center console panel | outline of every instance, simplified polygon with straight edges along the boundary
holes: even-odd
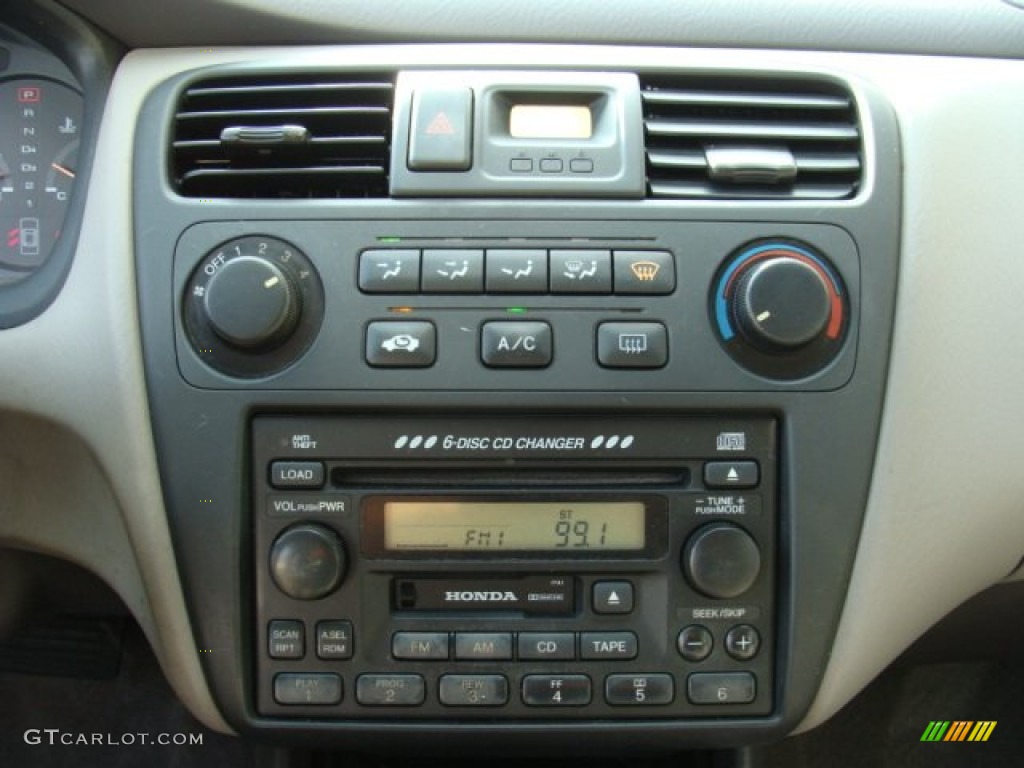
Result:
[[[170,527],[203,668],[225,718],[240,732],[268,739],[427,752],[497,748],[571,750],[579,754],[738,744],[781,737],[798,723],[820,684],[855,552],[877,436],[895,296],[899,199],[897,128],[885,104],[861,85],[828,73],[691,71],[632,66],[629,51],[617,51],[618,72],[583,54],[577,67],[466,71],[453,51],[405,49],[397,72],[371,72],[354,62],[281,61],[265,68],[218,67],[174,77],[148,96],[135,150],[137,266],[147,379]]]

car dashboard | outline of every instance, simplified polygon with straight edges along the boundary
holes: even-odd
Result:
[[[931,627],[981,591],[1019,579],[1024,551],[1015,437],[1022,418],[1018,264],[1024,13],[1008,3],[907,4],[810,10],[800,2],[684,10],[651,1],[625,9],[413,3],[402,14],[315,2],[284,9],[253,1],[186,4],[193,15],[148,4],[17,2],[1,13],[0,97],[12,118],[0,133],[0,360],[0,535],[5,547],[74,563],[109,586],[141,628],[177,698],[207,728],[252,740],[359,752],[445,754],[495,748],[508,755],[661,755],[779,741],[826,723]]]

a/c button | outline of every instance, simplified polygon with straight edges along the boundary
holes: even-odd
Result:
[[[575,638],[573,633],[535,632],[523,632],[518,635],[518,655],[521,660],[570,660],[575,659]]]
[[[484,364],[489,367],[512,368],[532,368],[549,366],[552,359],[552,334],[550,324],[543,322],[517,321],[496,321],[485,323],[482,330],[481,347],[481,356]]]

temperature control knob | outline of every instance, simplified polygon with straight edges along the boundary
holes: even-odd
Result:
[[[682,553],[682,568],[688,581],[694,589],[708,597],[720,599],[726,599],[738,597],[750,589],[760,573],[761,559],[759,548],[750,534],[740,527],[730,523],[713,523],[698,529],[687,542]]]
[[[792,241],[763,241],[747,245],[727,260],[716,278],[711,303],[712,322],[725,349],[736,361],[753,372],[769,378],[788,380],[805,377],[820,371],[839,354],[849,325],[849,306],[845,287],[833,265],[818,251],[805,244]]]
[[[781,255],[765,259],[749,266],[740,276],[733,302],[733,313],[742,334],[753,345],[769,351],[776,350],[784,351],[802,347],[820,336],[826,329],[831,314],[831,300],[825,280],[819,271],[806,263],[790,256]]]
[[[311,345],[320,328],[324,309],[323,289],[316,270],[309,258],[292,244],[275,237],[252,235],[232,239],[207,252],[194,269],[186,285],[182,308],[184,323],[192,349],[204,364],[228,375],[247,378],[266,376],[282,370],[298,360]]]
[[[292,278],[276,264],[262,257],[245,255],[229,261],[214,274],[207,284],[204,297],[204,311],[213,330],[228,343],[240,348],[272,348],[286,339],[296,327],[301,310],[301,298],[294,286]]]
[[[293,598],[301,600],[313,600],[322,598],[334,592],[340,585],[346,569],[346,556],[340,536],[330,528],[318,524],[308,523],[290,527],[279,535],[272,546],[270,554],[270,570],[274,582],[281,591]]]

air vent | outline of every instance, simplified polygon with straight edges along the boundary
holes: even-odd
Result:
[[[654,77],[642,79],[649,198],[775,199],[842,199],[854,196],[862,176],[861,136],[852,95],[835,84],[809,81],[714,78]]]
[[[342,75],[274,76],[207,80],[196,83],[183,94],[175,119],[171,170],[178,193],[187,197],[266,198],[387,197],[393,88],[393,75]]]

